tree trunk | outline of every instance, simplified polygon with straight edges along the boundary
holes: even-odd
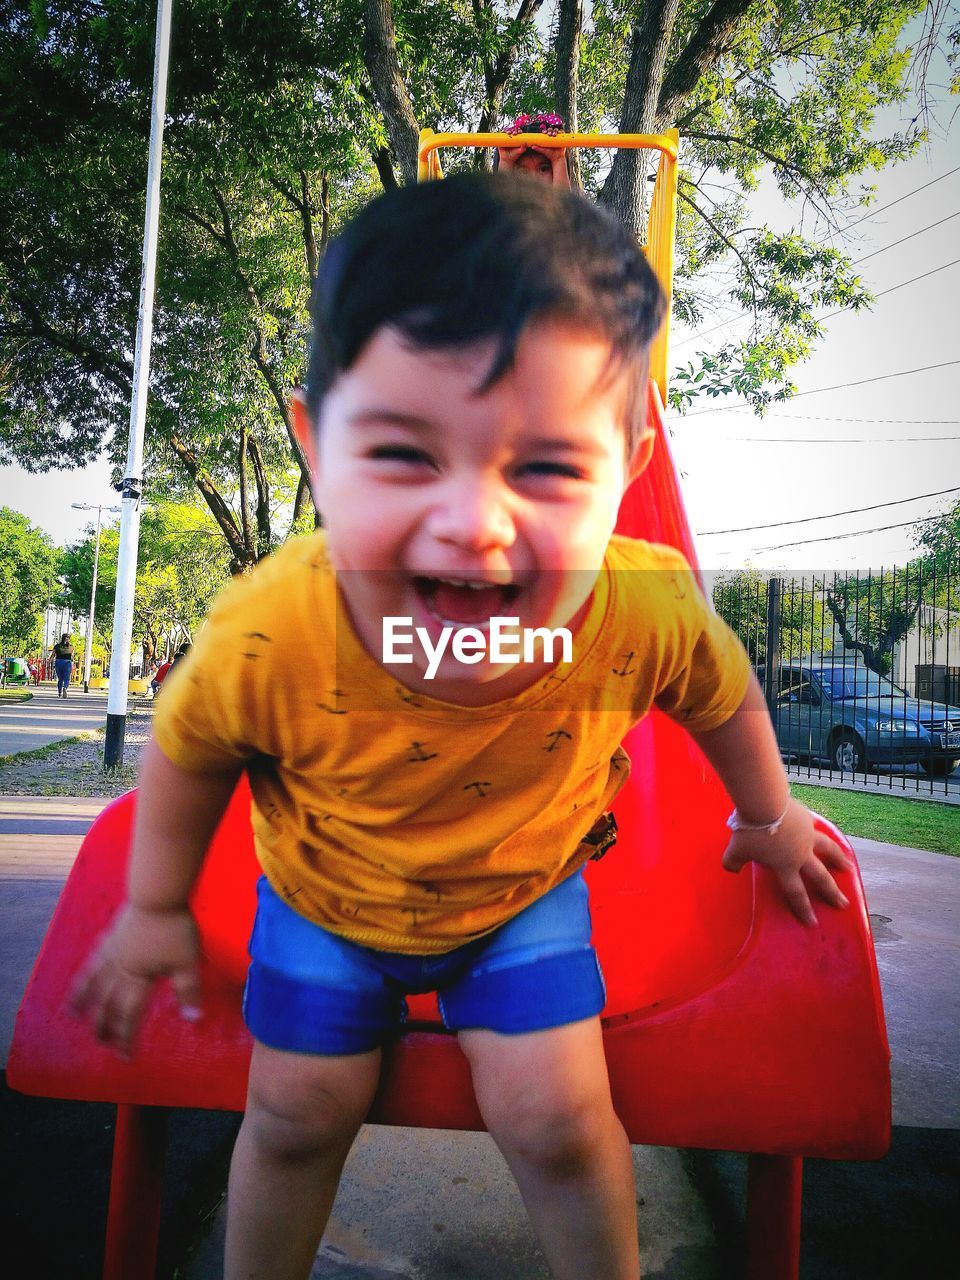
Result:
[[[248,439],[248,454],[252,463],[257,491],[256,515],[257,533],[257,542],[255,558],[259,560],[269,554],[271,547],[271,528],[269,504],[269,487],[261,449],[256,437],[250,435]]]
[[[645,3],[640,20],[633,28],[630,60],[619,130],[624,133],[655,133],[658,119],[657,107],[666,69],[667,57],[680,0],[665,0],[661,4]],[[642,238],[647,202],[644,184],[646,175],[645,153],[634,150],[619,150],[616,155],[599,199]]]
[[[415,183],[417,179],[419,128],[402,74],[396,44],[396,33],[390,0],[365,0],[364,59],[376,100],[383,114],[394,157],[400,168],[405,183]]]
[[[693,96],[703,74],[714,66],[718,60],[732,48],[736,32],[754,0],[716,0],[704,16],[663,80],[653,122],[656,131],[682,126],[681,113]]]
[[[583,13],[582,0],[559,0],[556,44],[555,95],[557,111],[564,120],[569,132],[578,132],[578,113],[580,41]],[[576,190],[582,190],[580,155],[579,150],[573,149],[567,153],[568,170],[572,187]]]
[[[245,542],[241,531],[237,526],[235,515],[202,470],[195,452],[175,434],[171,433],[169,441],[171,447],[198,489],[226,540],[231,553],[230,573],[239,574],[250,566],[254,559]]]
[[[247,456],[248,430],[245,423],[241,428],[238,457],[239,490],[242,534],[244,545],[252,551],[250,532],[248,488],[247,477]]]
[[[306,263],[311,286],[316,279],[319,261],[319,255],[313,222],[313,215],[308,176],[302,168],[299,172],[301,191],[300,211]],[[324,173],[322,180],[324,193],[325,193],[327,178]],[[326,211],[323,207],[323,195],[321,201],[322,216]]]
[[[485,104],[478,123],[477,132],[497,131],[504,90],[515,64],[518,42],[525,28],[534,19],[542,4],[542,0],[521,0],[519,9],[511,24],[509,36],[494,60],[484,58]],[[496,15],[491,0],[474,0],[474,11],[478,19],[488,18],[492,23],[496,23]],[[492,152],[486,148],[477,150],[478,167],[488,170],[492,168]]]

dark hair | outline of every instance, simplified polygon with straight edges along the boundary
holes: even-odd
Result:
[[[496,339],[495,354],[480,393],[490,387],[511,365],[523,330],[531,321],[547,318],[569,321],[610,342],[611,372],[628,371],[627,440],[631,453],[644,428],[648,346],[666,310],[664,296],[633,235],[624,224],[582,197],[564,189],[496,174],[466,174],[391,191],[372,202],[330,244],[319,269],[312,306],[314,329],[306,388],[307,405],[314,420],[338,374],[350,368],[376,330],[391,325],[416,348],[441,350]]]

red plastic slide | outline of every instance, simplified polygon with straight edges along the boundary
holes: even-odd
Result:
[[[752,866],[735,877],[720,869],[730,802],[690,738],[656,712],[629,736],[633,773],[618,803],[619,844],[588,871],[596,940],[608,984],[605,1041],[616,1106],[633,1142],[749,1152],[747,1274],[755,1280],[786,1280],[798,1273],[801,1157],[878,1158],[887,1150],[890,1130],[889,1059],[874,952],[858,873],[839,877],[852,906],[844,913],[821,907],[818,928],[804,928],[791,917],[764,871]],[[8,1069],[9,1083],[25,1093],[119,1104],[104,1275],[109,1280],[145,1280],[153,1274],[163,1168],[163,1112],[148,1108],[189,1107],[243,1109],[250,1042],[240,1016],[240,992],[257,875],[249,824],[249,793],[239,789],[211,848],[194,900],[204,942],[204,1020],[196,1026],[179,1018],[171,992],[161,988],[145,1021],[135,1059],[126,1064],[95,1042],[87,1026],[68,1016],[64,1002],[74,975],[120,901],[135,799],[133,792],[108,807],[90,830],[65,887],[22,1001]],[[430,998],[412,1002],[412,1026],[387,1056],[382,1085],[371,1120],[396,1125],[481,1128],[467,1067],[455,1040],[436,1023]],[[651,414],[659,436],[652,464],[624,499],[619,528],[694,555],[655,391],[651,390]]]

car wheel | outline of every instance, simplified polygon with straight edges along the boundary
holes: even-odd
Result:
[[[922,768],[929,776],[939,778],[947,778],[960,763],[959,758],[938,758],[922,760]]]
[[[831,766],[843,772],[863,772],[866,764],[864,745],[860,737],[851,731],[845,730],[834,741],[831,751]]]

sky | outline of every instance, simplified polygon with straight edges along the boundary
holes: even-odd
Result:
[[[913,553],[910,527],[898,527],[946,509],[960,498],[960,347],[956,302],[960,289],[960,134],[955,127],[952,139],[935,141],[907,163],[876,176],[875,213],[850,231],[849,247],[874,295],[884,293],[869,312],[844,312],[825,322],[825,334],[812,357],[789,373],[800,394],[759,418],[734,397],[696,402],[685,416],[669,415],[675,456],[683,476],[682,485],[703,568],[732,569],[747,565],[796,571],[902,565]],[[735,315],[728,326],[704,320],[699,338],[678,326],[671,337],[671,360],[677,364],[748,329]],[[765,222],[781,227],[785,210],[768,183],[753,204]],[[792,526],[787,521],[851,511],[850,515]],[[776,526],[739,533],[712,532],[761,525]]]
[[[863,275],[875,295],[891,289],[869,312],[843,313],[825,322],[825,336],[810,359],[790,372],[799,396],[759,418],[731,397],[696,402],[685,416],[669,414],[673,450],[704,570],[732,570],[746,565],[794,572],[873,568],[905,563],[914,552],[910,524],[946,509],[960,497],[960,354],[956,300],[960,292],[960,123],[951,119],[958,102],[936,94],[932,140],[909,161],[869,177],[877,192],[868,211],[854,212],[845,248],[862,262]],[[61,545],[81,537],[93,513],[71,509],[71,502],[116,504],[108,465],[103,459],[81,470],[31,475],[14,466],[0,467],[0,502],[24,513]],[[728,326],[709,316],[699,326],[701,337],[676,325],[671,338],[670,363],[681,363],[746,330],[747,324],[730,308]],[[756,223],[784,229],[797,223],[798,209],[785,206],[769,180],[750,200]],[[887,112],[880,123],[888,130],[902,124],[899,113]],[[805,523],[786,523],[844,512],[851,514]],[[943,66],[934,68],[934,78],[945,79]]]

